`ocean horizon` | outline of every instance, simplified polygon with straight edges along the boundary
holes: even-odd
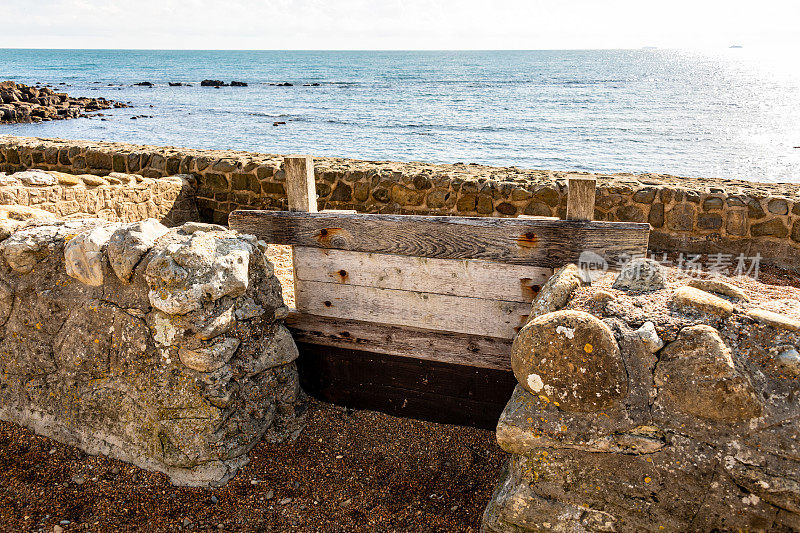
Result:
[[[690,177],[800,183],[800,84],[800,75],[791,58],[750,52],[746,48],[696,52],[663,49],[487,51],[312,51],[0,49],[0,80],[49,85],[72,96],[103,97],[132,104],[131,108],[102,111],[103,117],[0,126],[0,134],[96,140],[275,153],[299,153],[360,159],[482,164],[565,171],[659,173]],[[200,87],[203,79],[245,82],[247,87]],[[149,81],[152,87],[134,85]]]

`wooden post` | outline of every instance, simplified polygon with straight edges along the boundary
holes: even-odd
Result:
[[[592,220],[594,215],[595,201],[596,179],[592,178],[569,178],[568,183],[566,220]]]
[[[284,157],[284,164],[286,179],[286,185],[289,211],[317,212],[317,203],[313,159],[309,156],[293,155]]]
[[[287,195],[289,211],[318,212],[313,160],[311,156],[292,155],[284,157],[284,164]],[[298,254],[302,251],[292,245],[292,257],[295,305],[298,311],[303,311],[298,304],[299,285],[301,281],[297,277]]]

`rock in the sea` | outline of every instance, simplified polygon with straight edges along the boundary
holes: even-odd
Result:
[[[563,308],[574,290],[589,283],[584,278],[579,268],[574,264],[568,264],[556,271],[543,286],[535,298],[532,304],[530,316],[530,320],[547,313],[553,312]]]
[[[658,290],[665,287],[665,279],[663,266],[651,259],[643,258],[636,258],[626,264],[620,272],[613,284],[613,288],[621,290],[631,291],[646,292]]]
[[[218,87],[227,86],[227,85],[224,81],[218,80],[207,79],[201,81],[201,86],[208,87]]]
[[[537,317],[524,326],[513,343],[511,362],[514,373],[520,384],[532,394],[544,395],[562,409],[568,411],[595,411],[612,406],[627,393],[627,379],[617,343],[608,326],[592,315],[581,311],[557,311]]]
[[[48,87],[33,87],[9,81],[0,82],[0,124],[7,123],[29,123],[73,118],[81,116],[87,116],[85,112],[102,110],[111,108],[130,107],[126,104],[100,98],[72,98],[64,93],[57,93]]]
[[[250,238],[231,231],[184,233],[179,226],[166,233],[151,221],[123,225],[94,220],[47,222],[20,229],[0,244],[0,352],[6,355],[0,359],[0,419],[15,422],[92,454],[105,454],[150,470],[165,472],[176,485],[212,486],[227,482],[248,459],[247,453],[262,437],[276,442],[297,434],[302,425],[301,395],[296,367],[297,349],[286,328],[273,318],[284,308],[280,286],[260,248]],[[111,236],[116,238],[119,267],[129,282],[122,284],[115,275],[104,275]],[[150,306],[150,293],[166,293],[166,312]],[[173,295],[180,290],[189,294],[184,300]],[[135,249],[130,257],[123,257],[127,246]]]

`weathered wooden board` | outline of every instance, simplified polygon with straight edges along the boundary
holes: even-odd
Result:
[[[292,313],[285,321],[297,342],[344,348],[431,361],[510,371],[511,367],[510,362],[512,340],[424,329],[318,316],[301,313]]]
[[[407,215],[377,215],[238,210],[230,214],[230,226],[238,231],[253,234],[270,243],[446,259],[477,259],[552,268],[578,260],[582,252],[591,251],[604,257],[612,266],[630,255],[642,255],[646,252],[649,232],[649,224],[554,220],[475,217],[438,217]]]
[[[352,286],[303,280],[295,286],[296,305],[299,312],[323,316],[381,323],[502,338],[512,338],[525,323],[530,313],[530,303],[512,302],[370,287]]]
[[[353,408],[375,410],[398,416],[493,429],[517,382],[511,371],[473,367],[380,354],[298,342],[300,356],[297,361],[301,384],[304,391],[321,400]]]
[[[321,249],[295,246],[295,278],[302,281],[313,281],[431,293],[529,303],[552,274],[552,269],[475,260],[461,260],[439,259]]]

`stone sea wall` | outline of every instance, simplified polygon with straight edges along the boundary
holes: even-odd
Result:
[[[103,454],[167,474],[175,485],[207,486],[225,483],[247,460],[247,452],[263,437],[277,442],[299,433],[304,418],[296,366],[297,348],[281,320],[288,314],[271,264],[263,254],[264,243],[217,226],[193,222],[171,230],[153,219],[125,224],[93,219],[63,221],[32,218],[10,235],[0,239],[0,419],[11,421],[92,454]]]
[[[686,252],[761,255],[764,261],[792,268],[800,267],[800,185],[757,183],[735,180],[705,180],[653,174],[596,175],[598,186],[595,218],[599,220],[650,222],[652,229],[650,249]],[[436,165],[417,163],[377,162],[327,158],[314,158],[320,209],[355,209],[364,213],[447,214],[512,217],[521,215],[564,216],[568,173],[479,166],[472,164]],[[10,172],[32,167],[68,172],[107,175],[113,172],[140,174],[152,180],[176,174],[192,174],[198,179],[197,204],[203,221],[226,224],[228,214],[235,209],[285,209],[287,205],[281,156],[237,151],[206,150],[0,136],[0,171]]]
[[[196,183],[192,175],[172,176],[156,180],[131,174],[115,173],[102,177],[89,174],[75,175],[52,171],[30,170],[9,174],[0,173],[0,204],[29,207],[50,212],[59,217],[96,217],[111,221],[135,221],[153,217],[169,227],[189,221],[197,221],[199,217],[195,201]]]

